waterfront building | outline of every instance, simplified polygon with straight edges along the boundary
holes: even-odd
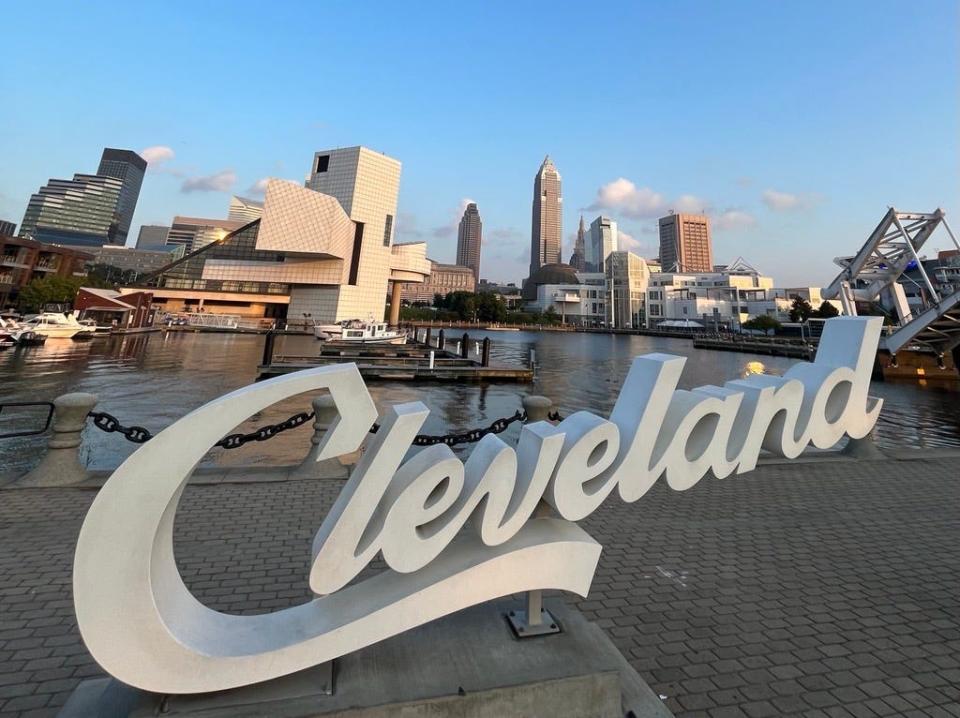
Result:
[[[97,175],[75,174],[72,180],[52,179],[31,196],[20,227],[20,236],[42,242],[76,246],[95,246],[125,243],[147,164],[139,155],[130,151],[107,148],[103,153]]]
[[[399,163],[360,147],[344,155],[331,151],[319,166],[334,174],[333,181],[313,180],[307,183],[337,191],[341,198],[282,180],[269,180],[266,190],[263,215],[164,268],[149,282],[156,306],[169,312],[196,311],[236,315],[247,318],[286,318],[289,323],[326,323],[351,319],[383,319],[389,282],[397,288],[395,307],[399,312],[399,289],[404,283],[423,282],[431,271],[424,243],[390,245],[386,209],[395,211]]]
[[[584,237],[584,271],[601,273],[605,272],[605,260],[610,253],[618,249],[618,227],[615,221],[607,217],[599,216],[593,221]]]
[[[141,225],[136,243],[136,249],[156,249],[166,246],[169,232],[171,227],[162,225]]]
[[[436,294],[445,296],[449,293],[461,291],[466,292],[476,292],[476,284],[473,271],[470,267],[457,265],[443,264],[430,260],[430,274],[425,282],[405,285],[402,290],[401,301],[409,303],[426,304],[432,305]]]
[[[606,301],[607,293],[605,276],[599,273],[577,272],[568,264],[556,263],[542,266],[524,285],[523,292],[524,306],[528,311],[555,312],[565,324],[594,327],[603,326],[606,320]]]
[[[167,234],[166,245],[181,245],[186,253],[196,251],[212,243],[222,241],[228,234],[239,229],[249,222],[244,221],[195,217],[175,216],[172,225]]]
[[[86,276],[86,264],[93,259],[93,255],[75,248],[46,244],[22,237],[2,236],[0,240],[0,292],[0,309],[14,302],[21,289],[29,283],[32,279],[53,276],[67,277]]]
[[[228,220],[247,222],[258,219],[262,216],[263,208],[263,202],[232,195],[230,202],[228,213]]]
[[[391,263],[416,244],[393,254],[391,248],[398,201],[401,163],[397,160],[363,146],[315,152],[306,187],[336,199],[357,230],[353,244],[350,280],[335,286],[303,289],[292,303],[291,310],[317,314],[330,314],[334,308],[346,318],[383,318],[383,292],[391,278]],[[391,297],[391,323],[396,324],[403,281],[393,282]],[[429,265],[424,256],[414,264],[428,269]],[[410,276],[419,276],[417,270]]]
[[[482,223],[476,203],[468,203],[460,222],[458,230],[457,265],[468,267],[472,270],[475,282],[479,282],[480,276],[480,266],[482,235]]]
[[[529,276],[531,279],[542,266],[561,262],[562,218],[562,202],[561,177],[548,154],[542,163],[534,181],[532,212],[531,252]]]
[[[117,223],[116,243],[122,245],[126,243],[147,166],[147,162],[137,153],[130,150],[105,148],[96,175],[118,179],[122,182],[116,206]]]
[[[573,251],[570,258],[569,264],[577,271],[586,271],[584,256],[585,252],[585,233],[586,235],[584,220],[581,213],[579,220],[579,224]]]
[[[736,266],[732,271],[701,273],[651,273],[645,298],[646,328],[655,328],[664,322],[687,321],[711,329],[739,329],[742,323],[753,317],[764,315],[773,317],[782,323],[790,321],[790,312],[795,297],[806,299],[816,310],[823,301],[820,287],[774,287],[774,280],[755,271],[746,272]],[[841,303],[830,301],[838,309]]]
[[[649,285],[651,274],[644,259],[629,251],[613,251],[607,255],[605,263],[605,272],[607,287],[607,326],[619,329],[633,329],[642,328],[646,325],[645,308],[646,291]]]
[[[81,319],[91,319],[99,326],[107,326],[126,332],[133,332],[146,330],[153,326],[156,310],[153,306],[153,295],[146,291],[119,291],[99,288],[81,287],[73,303],[73,309],[79,313]]]
[[[12,237],[16,235],[16,223],[5,220],[0,220],[0,236],[5,236]]]
[[[713,254],[709,218],[703,215],[676,213],[659,219],[660,261],[663,271],[672,272],[713,272]]]
[[[155,272],[184,256],[184,245],[170,245],[163,249],[144,249],[122,246],[105,245],[95,250],[91,250],[93,255],[92,264],[116,269],[118,273],[129,274],[136,276]]]

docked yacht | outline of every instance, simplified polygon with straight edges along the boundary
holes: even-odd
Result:
[[[49,338],[72,338],[80,334],[92,334],[95,329],[80,324],[74,316],[55,312],[45,312],[28,318],[19,324],[20,328],[32,331]]]
[[[349,320],[338,324],[326,325],[314,325],[313,332],[316,338],[322,340],[362,344],[387,344],[398,345],[405,344],[407,340],[406,334],[395,330],[391,330],[386,323],[363,322],[355,320]]]

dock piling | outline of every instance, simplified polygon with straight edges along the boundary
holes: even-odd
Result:
[[[482,344],[482,352],[481,367],[488,367],[490,363],[490,353],[491,343],[489,337],[484,337]]]
[[[437,346],[437,350],[442,351],[445,349],[445,331],[442,327],[438,333]]]
[[[468,358],[469,352],[469,334],[465,332],[462,337],[460,345],[460,356],[465,359]]]
[[[276,336],[274,330],[270,329],[264,336],[264,341],[262,361],[262,366],[269,366],[273,360],[275,338]]]
[[[54,398],[54,417],[52,427],[52,435],[48,443],[46,452],[38,465],[18,482],[20,486],[62,486],[80,483],[88,478],[87,469],[80,463],[79,454],[82,434],[89,412],[93,410],[98,401],[97,396],[89,393],[70,393]]]

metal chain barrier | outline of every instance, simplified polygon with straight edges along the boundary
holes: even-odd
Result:
[[[279,423],[265,426],[246,434],[240,433],[228,435],[216,443],[215,446],[230,449],[238,448],[250,442],[267,440],[280,433],[300,426],[315,418],[314,412],[300,412]],[[106,412],[90,412],[88,416],[93,419],[94,426],[107,433],[120,433],[128,440],[134,443],[144,443],[153,438],[153,434],[144,427],[136,426],[124,427],[117,418]]]
[[[518,410],[513,416],[497,419],[486,428],[474,429],[461,434],[439,435],[417,435],[412,443],[417,446],[428,446],[438,444],[454,445],[466,443],[473,443],[478,441],[488,434],[498,434],[503,432],[512,424],[526,419],[526,413]],[[377,423],[370,428],[370,433],[376,433],[380,427]]]
[[[524,411],[517,411],[513,416],[497,419],[485,428],[473,429],[461,434],[437,435],[417,435],[412,442],[417,446],[428,446],[438,444],[453,445],[476,442],[489,434],[500,434],[514,423],[525,421],[527,417]],[[315,418],[315,412],[300,412],[277,424],[268,425],[246,434],[230,434],[219,441],[214,445],[226,449],[235,449],[254,441],[265,441],[283,432],[300,426]],[[154,435],[147,429],[140,426],[124,427],[117,418],[106,412],[90,412],[89,416],[97,428],[107,433],[119,433],[129,441],[140,444],[149,441]],[[378,424],[373,424],[369,433],[376,433],[380,428]],[[552,420],[559,420],[559,413],[555,412],[548,417]]]

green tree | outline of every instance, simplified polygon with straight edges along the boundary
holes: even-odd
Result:
[[[811,304],[806,300],[799,296],[794,296],[792,306],[789,314],[791,322],[799,322],[806,321],[814,314],[814,310]]]
[[[759,315],[743,323],[743,328],[753,330],[767,331],[770,330],[779,331],[782,327],[781,323],[774,316],[768,315]]]
[[[503,299],[500,295],[490,292],[484,292],[476,295],[477,320],[488,322],[503,322],[507,315],[506,305]]]
[[[53,276],[32,279],[18,294],[18,301],[22,309],[26,311],[41,312],[46,304],[57,303],[72,303],[75,298],[80,287],[86,283],[85,278]]]
[[[823,301],[820,306],[812,315],[813,317],[826,319],[838,316],[840,312],[834,305],[827,301]]]

